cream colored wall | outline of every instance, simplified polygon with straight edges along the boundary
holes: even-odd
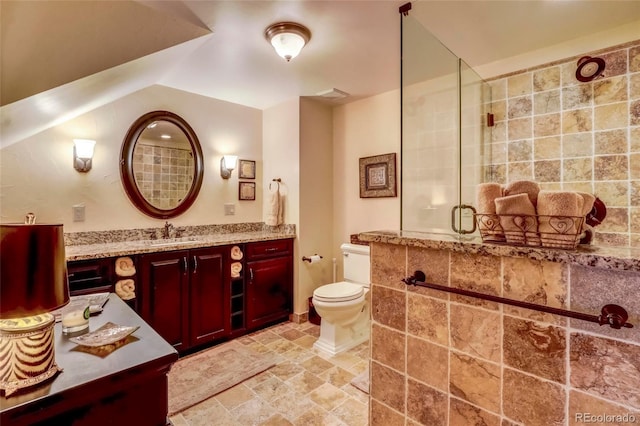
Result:
[[[304,98],[300,102],[300,221],[298,231],[300,256],[295,260],[299,270],[298,292],[296,296],[296,312],[307,312],[307,301],[317,287],[332,282],[332,263],[333,195],[332,107]],[[321,263],[311,264],[301,260],[303,255],[308,256],[316,254],[323,256]]]
[[[372,230],[400,230],[400,179],[401,175],[400,152],[400,90],[395,90],[333,108],[333,137],[334,141],[333,162],[333,189],[334,199],[333,256],[337,258],[341,267],[341,258],[340,245],[344,242],[348,242],[351,234]],[[359,158],[393,152],[397,154],[396,177],[398,182],[397,197],[381,198],[359,198]],[[338,279],[342,278],[342,268],[338,267]]]
[[[273,184],[272,179],[281,178],[281,192],[285,197],[285,204],[284,223],[289,224],[295,224],[297,230],[300,224],[300,102],[299,98],[295,98],[267,109],[263,110],[263,135],[262,139],[263,153],[263,173],[262,184],[265,196],[262,209],[266,212],[269,195],[268,190],[269,184]],[[307,310],[300,307],[295,302],[298,298],[299,290],[299,267],[298,263],[300,238],[296,238],[294,245],[294,312],[303,312]]]
[[[143,114],[155,110],[167,110],[178,114],[192,126],[200,141],[204,158],[204,176],[201,191],[192,207],[185,213],[170,221],[178,226],[262,221],[262,190],[257,188],[256,201],[238,201],[238,179],[235,170],[230,180],[223,180],[219,173],[219,161],[222,154],[235,154],[244,159],[262,160],[262,111],[161,86],[152,86],[49,129],[0,150],[0,221],[5,222],[21,222],[26,212],[35,212],[40,223],[63,223],[65,232],[106,230],[161,226],[165,221],[146,216],[134,207],[124,192],[119,176],[119,158],[122,141],[130,125]],[[73,138],[88,138],[97,140],[92,169],[89,173],[79,173],[72,167]],[[72,205],[83,204],[86,210],[86,221],[72,222]],[[224,216],[223,203],[235,203],[236,216]],[[257,167],[258,179],[262,179],[261,167]]]

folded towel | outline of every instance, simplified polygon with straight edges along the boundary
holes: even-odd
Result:
[[[538,195],[540,191],[540,187],[537,182],[525,180],[511,182],[504,187],[504,196],[526,193],[534,207],[537,205],[537,201]]]
[[[233,262],[231,265],[231,277],[236,278],[240,276],[240,273],[242,269],[242,264],[239,262]]]
[[[243,253],[238,245],[231,248],[231,258],[234,260],[241,260],[243,257]]]
[[[500,225],[499,219],[496,214],[495,199],[501,197],[503,189],[501,185],[497,183],[482,183],[477,185],[476,190],[476,206],[478,215],[477,219],[478,226],[484,241],[505,242],[504,233]]]
[[[579,236],[581,229],[579,229],[580,223],[576,219],[582,215],[585,198],[576,192],[560,191],[548,191],[544,190],[539,192],[537,209],[539,217],[539,229],[541,236],[541,242],[544,247],[574,248]]]
[[[115,271],[118,276],[123,277],[127,277],[135,275],[136,271],[133,261],[130,257],[121,257],[116,259],[115,264]]]
[[[509,244],[536,246],[540,246],[540,239],[537,233],[538,229],[538,223],[536,215],[536,210],[526,193],[495,198],[496,212],[499,216],[500,222],[505,234],[506,240]]]
[[[265,223],[270,226],[275,226],[279,225],[283,223],[283,200],[279,189],[279,185],[275,185],[275,189],[270,193],[269,200],[267,208]]]
[[[580,215],[582,218],[581,228],[581,232],[585,230],[587,226],[586,221],[586,215],[590,213],[593,208],[594,203],[596,197],[592,194],[581,192],[577,192],[583,199],[583,203],[582,210]]]
[[[135,292],[135,283],[133,279],[126,279],[116,282],[115,289],[115,293],[123,300],[130,300],[136,297]]]

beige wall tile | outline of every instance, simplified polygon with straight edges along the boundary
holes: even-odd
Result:
[[[511,119],[522,117],[527,117],[531,115],[533,110],[533,106],[532,97],[529,95],[508,99],[508,118]]]
[[[630,103],[629,110],[629,124],[633,126],[635,126],[640,125],[640,101],[636,100],[635,100]]]
[[[550,67],[534,71],[533,74],[533,88],[535,92],[539,92],[557,88],[560,87],[560,67],[556,66]]]
[[[566,308],[567,304],[568,276],[568,266],[560,263],[521,258],[510,258],[506,257],[502,259],[503,271],[503,285],[504,297],[560,308]]]
[[[417,270],[424,271],[428,282],[443,285],[448,285],[449,279],[449,252],[433,249],[420,249],[413,247],[408,247],[407,258],[407,273],[412,274]],[[443,299],[448,299],[448,294],[443,292],[424,288],[411,286],[407,287],[407,291],[421,294]]]
[[[619,75],[625,74],[627,71],[627,49],[604,53],[602,56],[606,63],[606,75],[608,78]]]
[[[406,276],[405,260],[406,258],[406,250],[405,246],[385,245],[372,243],[370,252],[372,269],[371,270],[371,279],[373,283],[381,285],[400,289],[406,286],[399,279]]]
[[[401,331],[405,331],[406,306],[405,295],[405,291],[397,290],[374,284],[371,287],[371,310],[372,320]]]
[[[457,353],[451,352],[450,357],[450,390],[451,394],[462,399],[470,402],[489,411],[496,413],[500,412],[501,390],[501,370],[498,365],[486,362],[477,358],[471,357]]]
[[[569,414],[568,418],[570,426],[578,426],[597,421],[606,422],[607,425],[625,426],[640,421],[640,411],[608,402],[579,391],[572,390],[569,395]],[[605,418],[599,419],[595,416],[612,416]],[[636,421],[631,421],[631,416],[635,417]]]
[[[594,180],[628,180],[628,157],[625,155],[609,155],[607,156],[598,156],[594,157]]]
[[[450,398],[449,424],[453,426],[464,425],[500,426],[500,418],[496,415],[490,413],[456,398]]]
[[[526,72],[521,74],[512,76],[507,78],[507,95],[509,98],[523,95],[532,93],[532,73]]]
[[[640,73],[636,73],[638,74],[633,74],[629,76],[629,95],[630,99],[634,100],[636,99],[640,99]]]
[[[598,228],[599,231],[610,232],[614,232],[629,233],[629,219],[628,214],[629,212],[627,208],[619,208],[607,207],[607,214],[606,218]]]
[[[505,316],[503,324],[504,330],[503,339],[504,357],[503,362],[512,367],[531,374],[560,383],[565,383],[565,366],[566,334],[563,328],[535,322],[522,320]]]
[[[600,130],[624,127],[629,125],[629,105],[625,102],[621,102],[617,103],[598,106],[594,108],[594,130]]]
[[[637,72],[640,71],[640,46],[634,46],[629,49],[629,71],[633,72]]]
[[[562,387],[551,382],[541,380],[529,375],[524,374],[511,369],[504,368],[503,388],[510,390],[503,401],[504,415],[518,422],[531,426],[562,426],[565,422],[565,393]]]
[[[580,85],[572,86],[565,88],[562,92],[562,100],[563,110],[571,110],[590,107],[592,105],[593,93],[592,85],[588,84],[584,84]]]
[[[523,180],[529,180],[533,178],[533,166],[532,162],[528,161],[521,162],[508,163],[508,181]]]
[[[494,116],[494,123],[505,120],[507,116],[507,100],[499,100],[491,103],[490,108],[491,108],[491,112]]]
[[[626,129],[616,129],[612,130],[599,132],[595,132],[594,138],[595,140],[595,155],[608,154],[623,154],[627,152],[628,148],[627,132]]]
[[[549,161],[534,161],[534,178],[536,182],[557,182],[561,180],[562,166],[562,162],[559,160],[553,160]]]
[[[406,391],[405,393],[405,376],[374,361],[370,362],[371,374],[371,398],[378,400],[397,411],[404,412]]]
[[[562,140],[562,154],[564,158],[579,157],[591,157],[593,154],[593,135],[589,132],[584,132],[582,133],[576,133],[563,135]]]
[[[570,366],[571,370],[570,383],[574,387],[609,400],[624,401],[630,406],[636,409],[640,409],[640,358],[640,346],[613,340],[588,335],[572,333],[570,337]]]
[[[633,179],[640,179],[640,153],[632,153],[634,154],[630,154],[630,178]]]
[[[591,157],[584,157],[582,158],[570,158],[563,160],[563,168],[564,172],[563,177],[563,181],[591,181],[593,178],[593,161]]]
[[[534,159],[538,160],[543,159],[551,159],[560,158],[561,154],[561,139],[558,135],[553,137],[539,138],[534,139]]]
[[[594,95],[594,103],[598,105],[619,102],[627,100],[627,77],[626,76],[620,76],[594,81],[593,87]]]
[[[560,90],[551,90],[543,92],[534,94],[533,99],[533,113],[537,115],[553,113],[556,113],[560,111],[560,97],[561,93]]]
[[[439,344],[448,345],[449,341],[448,330],[448,315],[446,302],[436,299],[412,293],[407,293],[407,332],[415,336],[420,337]]]
[[[408,378],[407,409],[407,416],[422,425],[429,426],[444,426],[448,425],[448,396],[430,387]]]
[[[636,180],[638,181],[632,181],[630,187],[630,194],[631,206],[640,206],[640,180]]]
[[[484,310],[462,305],[451,304],[450,309],[450,313],[451,317],[450,322],[451,346],[469,355],[482,358],[494,362],[501,362],[501,353],[502,349],[501,340],[501,319],[499,313]]]
[[[593,126],[591,115],[592,115],[592,108],[586,108],[584,109],[572,110],[563,112],[562,117],[562,133],[570,133],[587,132],[592,130]],[[610,128],[608,127],[600,127],[600,129]]]
[[[594,189],[596,195],[604,202],[606,206],[626,206],[629,193],[628,185],[626,181],[612,181],[614,182],[605,181],[603,182],[594,182]]]
[[[400,371],[405,371],[405,341],[406,337],[404,333],[387,328],[374,323],[371,328],[371,359],[375,360],[381,363]]]
[[[384,405],[375,399],[370,399],[370,426],[405,426],[405,419],[404,415],[399,413]]]
[[[512,141],[514,140],[532,138],[532,129],[531,125],[532,121],[530,117],[522,118],[509,119],[507,123],[508,135],[508,140]],[[547,136],[546,135],[539,135],[541,136]]]
[[[557,135],[561,134],[560,115],[559,113],[551,113],[553,114],[537,115],[533,117],[533,128],[534,126],[533,135],[537,138]]]
[[[533,158],[532,154],[533,144],[531,140],[518,140],[516,141],[512,141],[507,144],[508,153],[507,157],[509,161],[514,161],[514,159],[518,159],[518,161],[529,161]]]
[[[421,339],[409,336],[407,338],[407,372],[408,376],[425,383],[444,392],[448,392],[448,374],[449,354],[447,348],[433,344]]]

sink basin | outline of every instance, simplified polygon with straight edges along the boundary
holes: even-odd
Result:
[[[177,245],[192,244],[197,243],[201,241],[201,239],[197,237],[183,237],[179,238],[164,239],[154,240],[150,240],[146,242],[147,245],[155,247],[164,246]]]

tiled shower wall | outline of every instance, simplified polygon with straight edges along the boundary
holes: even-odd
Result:
[[[399,426],[403,425],[452,426],[482,425],[487,426],[562,426],[586,424],[640,425],[640,272],[604,269],[539,260],[472,254],[388,244],[371,243],[372,302],[370,417],[370,426]],[[440,292],[424,288],[406,286],[400,279],[422,269],[430,282],[560,308],[595,314],[606,304],[614,303],[625,307],[635,328],[617,330],[591,323]]]
[[[154,206],[161,209],[173,208],[181,203],[191,187],[194,174],[194,163],[192,151],[178,148],[156,146],[138,143],[134,151],[133,160],[133,167],[135,171],[135,180],[142,194],[147,201]]]
[[[604,76],[586,84],[575,78],[578,57],[540,66],[491,80],[492,94],[492,109],[495,119],[492,136],[490,163],[485,180],[503,183],[524,179],[532,179],[540,183],[542,189],[561,190],[574,190],[593,193],[603,200],[607,207],[607,219],[596,228],[595,245],[640,246],[640,41],[583,55],[602,57],[606,62]]]

